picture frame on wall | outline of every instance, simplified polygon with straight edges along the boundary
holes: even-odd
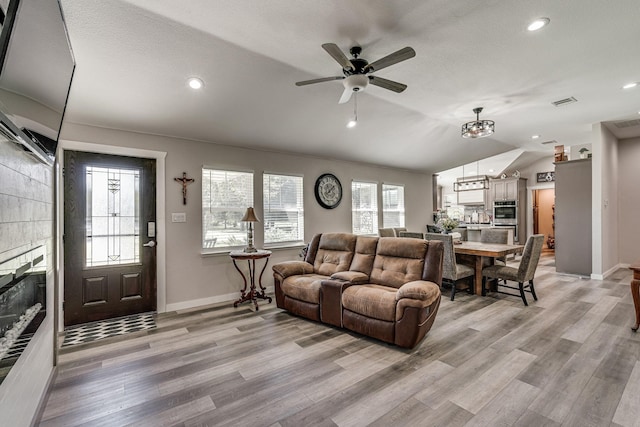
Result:
[[[554,182],[555,180],[555,173],[554,171],[551,171],[547,172],[538,172],[536,175],[537,181],[538,183],[545,182]]]

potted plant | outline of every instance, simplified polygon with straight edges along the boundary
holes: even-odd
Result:
[[[460,224],[457,220],[449,218],[443,218],[438,222],[438,226],[442,229],[445,234],[448,234]]]
[[[583,147],[579,150],[580,156],[581,159],[585,159],[590,157],[590,153],[589,149]]]

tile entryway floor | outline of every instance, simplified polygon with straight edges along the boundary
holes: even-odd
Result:
[[[80,325],[75,325],[65,329],[65,336],[62,347],[66,347],[89,342],[105,338],[148,329],[152,329],[156,327],[155,318],[156,312],[149,312],[129,316],[88,323]]]

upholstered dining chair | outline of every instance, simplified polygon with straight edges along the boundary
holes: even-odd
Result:
[[[443,269],[443,283],[451,284],[451,294],[450,298],[452,302],[455,296],[457,283],[466,279],[468,282],[467,290],[472,290],[473,286],[473,280],[475,273],[474,269],[472,267],[456,263],[453,242],[453,237],[451,234],[429,233],[425,233],[425,240],[438,240],[442,241],[444,246]]]
[[[424,234],[419,232],[404,231],[400,231],[398,237],[404,237],[413,238],[424,239]]]
[[[393,228],[379,228],[379,237],[395,237],[395,234]]]
[[[537,234],[529,237],[527,241],[518,267],[513,267],[497,264],[483,268],[482,273],[483,278],[482,283],[482,293],[485,294],[486,290],[486,284],[488,280],[497,279],[497,292],[509,295],[518,296],[512,293],[500,291],[500,287],[505,287],[511,289],[518,290],[521,298],[525,306],[529,306],[524,292],[530,292],[535,300],[537,300],[533,281],[535,273],[540,257],[544,240],[544,234]],[[507,281],[518,282],[518,287],[508,285]],[[505,280],[505,284],[500,284],[500,280]]]
[[[439,233],[440,231],[439,227],[437,225],[433,224],[426,224],[427,232],[432,233]]]
[[[482,228],[480,234],[480,243],[487,243],[508,244],[508,229],[504,229]],[[498,261],[505,265],[506,265],[506,257],[495,258],[495,261]]]
[[[407,228],[405,227],[394,227],[393,229],[394,235],[395,237],[399,237],[399,233],[407,231]]]

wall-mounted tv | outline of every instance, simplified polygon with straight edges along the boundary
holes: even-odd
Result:
[[[59,0],[0,0],[0,8],[5,15],[0,36],[0,132],[13,141],[21,144],[45,163],[52,164],[54,158],[75,65]]]

